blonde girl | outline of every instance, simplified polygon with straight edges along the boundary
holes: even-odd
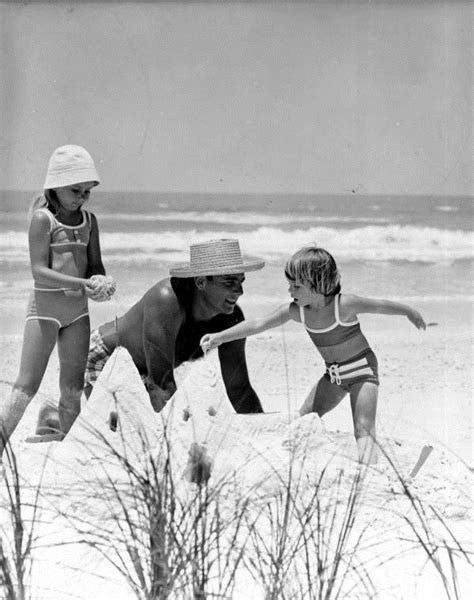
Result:
[[[358,315],[362,313],[370,313],[406,316],[419,329],[425,329],[426,325],[419,312],[402,303],[341,293],[340,275],[334,258],[325,250],[316,246],[308,246],[295,253],[287,262],[285,270],[292,302],[261,318],[248,320],[222,332],[205,335],[200,342],[204,350],[208,350],[228,341],[253,335],[282,324],[291,319],[302,324],[325,362],[327,370],[311,391],[300,410],[301,416],[313,411],[322,416],[337,406],[346,394],[350,395],[354,429],[360,461],[364,463],[376,462],[375,439],[375,427],[379,380],[377,359],[360,327]]]
[[[32,204],[28,238],[30,259],[34,285],[28,305],[19,373],[10,397],[0,408],[0,455],[32,399],[38,391],[52,351],[57,342],[60,368],[59,384],[60,388],[59,413],[60,437],[67,433],[79,412],[84,373],[88,352],[90,327],[88,308],[88,297],[98,300],[106,299],[97,295],[97,283],[106,272],[102,263],[97,221],[94,215],[83,208],[93,188],[99,184],[99,177],[90,154],[81,146],[67,145],[56,149],[50,158],[43,192]]]

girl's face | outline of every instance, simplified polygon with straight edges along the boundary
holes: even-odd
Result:
[[[324,306],[325,300],[325,296],[312,290],[310,284],[306,281],[294,281],[287,279],[289,286],[288,290],[293,300],[300,306],[310,306],[317,307]]]
[[[82,182],[77,184],[56,188],[55,189],[56,196],[63,210],[73,212],[78,210],[89,198],[91,189],[96,185],[92,180],[88,182]]]

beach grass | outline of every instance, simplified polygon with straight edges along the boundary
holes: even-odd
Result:
[[[424,554],[420,567],[439,577],[444,598],[462,599],[458,577],[461,564],[472,567],[472,555],[440,512],[418,494],[413,483],[401,473],[395,461],[384,448],[380,448],[384,461],[374,481],[372,470],[330,461],[319,473],[311,474],[302,468],[301,456],[293,456],[283,470],[272,465],[277,484],[272,487],[242,489],[235,471],[219,477],[211,476],[193,484],[173,462],[172,436],[165,433],[158,447],[141,434],[139,452],[117,443],[96,431],[97,439],[108,452],[97,457],[96,465],[82,482],[79,473],[71,474],[70,481],[76,480],[76,487],[57,481],[53,488],[29,486],[9,445],[6,452],[2,507],[10,516],[9,527],[2,529],[1,577],[5,600],[18,600],[36,597],[29,578],[36,547],[43,544],[34,530],[44,501],[69,530],[68,543],[96,554],[109,563],[132,597],[140,600],[225,598],[229,599],[249,597],[265,600],[292,600],[384,597],[384,593],[373,579],[374,569],[403,567],[403,557]],[[72,502],[81,502],[82,510],[77,514],[58,506],[57,498],[68,493]],[[369,500],[368,488],[380,483],[381,476],[386,487],[376,502]],[[40,530],[47,536],[44,521]]]
[[[12,460],[4,456],[0,495],[3,569],[2,598],[18,598],[20,588],[28,598],[89,598],[127,600],[134,598],[225,598],[231,600],[366,598],[431,598],[464,599],[472,571],[472,542],[469,538],[472,479],[470,465],[438,443],[417,476],[409,478],[424,440],[409,440],[406,415],[396,421],[405,428],[406,437],[379,437],[380,466],[362,473],[353,457],[353,433],[338,430],[337,410],[323,428],[314,414],[289,424],[284,412],[255,416],[203,416],[219,445],[205,442],[212,464],[209,476],[193,478],[186,474],[192,444],[199,441],[189,437],[196,410],[188,423],[166,427],[145,420],[132,440],[120,415],[116,432],[91,425],[88,438],[32,446],[21,441],[34,426],[37,407],[33,403],[12,440]],[[444,368],[444,350],[429,350],[433,368],[421,378],[408,407],[419,412],[416,423],[421,423],[429,396],[452,402],[447,389],[431,383],[434,370]],[[148,399],[139,379],[119,361],[108,383],[125,382],[119,395],[123,404],[139,412]],[[384,394],[386,405],[408,405],[408,396],[399,393],[408,368],[418,369],[407,360],[401,367],[394,349],[390,356],[394,370],[388,374]],[[181,382],[183,402],[211,400],[208,389],[186,389]],[[269,396],[278,385],[277,366],[261,375]],[[15,558],[15,514],[22,522],[16,530],[23,533],[22,563]],[[306,386],[309,375],[301,366],[301,381],[288,383],[293,394]],[[55,381],[54,361],[46,380],[48,397],[53,397]],[[97,399],[90,398],[86,410],[105,401],[103,385],[97,387]],[[458,379],[457,397],[465,404],[464,380]],[[13,370],[17,345],[12,340],[8,362]],[[289,353],[303,350],[288,336]],[[454,378],[457,362],[452,359],[446,367]],[[251,351],[260,356],[264,340]],[[381,405],[382,424],[389,422]],[[23,578],[23,588],[17,583],[17,571]],[[10,502],[20,498],[20,511]],[[277,353],[275,340],[270,342],[272,353]],[[391,339],[398,349],[396,331]],[[157,426],[156,435],[145,435]]]
[[[30,587],[34,548],[37,543],[37,526],[40,519],[39,510],[39,497],[41,493],[41,481],[31,489],[20,470],[16,455],[11,445],[7,442],[4,446],[3,461],[0,465],[0,474],[2,478],[2,494],[0,498],[0,513],[2,517],[0,521],[0,589],[5,600],[26,600],[31,597]]]

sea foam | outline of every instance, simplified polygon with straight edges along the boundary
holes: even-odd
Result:
[[[269,262],[281,262],[305,244],[315,243],[327,249],[339,260],[435,262],[448,263],[457,260],[473,259],[474,236],[473,232],[445,230],[436,228],[394,225],[369,225],[350,229],[317,226],[311,227],[299,227],[289,231],[279,227],[260,226],[250,230],[240,229],[232,231],[227,228],[212,230],[195,228],[185,231],[165,230],[158,233],[146,232],[101,232],[102,253],[107,263],[116,262],[127,264],[138,264],[149,261],[176,262],[188,260],[190,244],[216,238],[239,238],[243,253],[257,255]],[[6,264],[24,264],[29,262],[27,236],[10,230],[0,238],[0,261]]]

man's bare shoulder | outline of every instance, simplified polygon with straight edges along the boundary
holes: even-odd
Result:
[[[144,296],[150,298],[158,298],[166,300],[166,299],[173,298],[177,301],[176,295],[173,290],[170,283],[170,279],[163,279],[154,284],[151,288],[148,289]]]
[[[171,316],[178,316],[183,310],[175,293],[170,283],[170,279],[165,279],[158,282],[147,291],[142,298],[142,302],[145,308],[150,311]]]

